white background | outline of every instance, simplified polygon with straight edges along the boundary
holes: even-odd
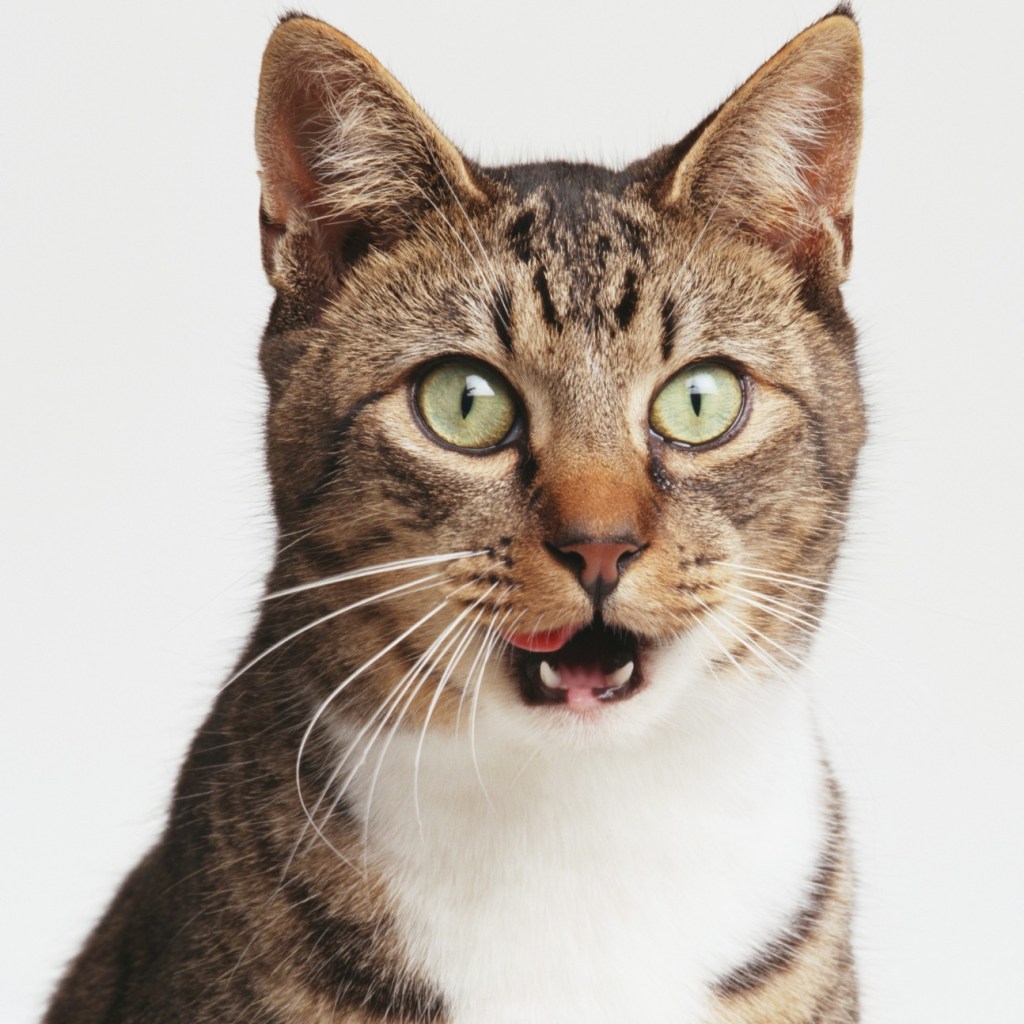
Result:
[[[182,752],[250,627],[272,538],[260,452],[263,393],[256,367],[257,342],[270,297],[259,266],[252,122],[260,52],[280,8],[271,2],[65,3],[8,4],[0,37],[0,232],[3,573],[0,1021],[34,1021],[51,986],[122,876],[156,835]],[[858,943],[868,1024],[1022,1021],[1022,759],[1021,544],[1022,226],[1021,5],[860,1],[867,75],[865,148],[859,178],[854,269],[845,296],[859,324],[873,420],[848,551],[815,659],[824,726],[851,801],[861,883]],[[679,137],[789,37],[827,11],[828,0],[597,3],[323,2],[314,11],[375,51],[468,154],[490,162],[558,155],[623,162]]]

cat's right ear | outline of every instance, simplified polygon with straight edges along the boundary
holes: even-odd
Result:
[[[372,248],[385,249],[416,223],[416,213],[425,206],[447,205],[455,200],[467,207],[487,200],[478,176],[391,74],[374,57],[349,38],[319,20],[296,15],[283,20],[271,36],[263,58],[256,121],[256,144],[260,167],[262,257],[266,273],[290,311],[288,320],[313,319],[348,267]]]

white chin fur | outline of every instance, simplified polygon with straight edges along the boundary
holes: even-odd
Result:
[[[755,680],[732,671],[710,675],[692,641],[682,641],[647,658],[645,689],[578,721],[564,707],[525,707],[505,677],[489,680],[481,696],[473,741],[464,726],[453,734],[431,729],[422,741],[417,733],[396,733],[370,797],[372,771],[359,773],[347,796],[365,823],[372,858],[391,889],[397,927],[411,965],[438,988],[452,1009],[452,1024],[623,1024],[695,1024],[703,1019],[710,985],[777,935],[804,896],[825,842],[821,759],[806,698],[790,681]]]

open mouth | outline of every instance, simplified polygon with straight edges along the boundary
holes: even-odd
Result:
[[[632,633],[607,627],[598,619],[582,630],[567,629],[545,633],[512,635],[507,638],[514,649],[513,658],[523,699],[529,705],[564,704],[576,709],[583,710],[630,697],[641,687],[643,679],[639,637]]]

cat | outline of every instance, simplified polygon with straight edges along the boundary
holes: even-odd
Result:
[[[129,876],[55,993],[45,1024],[413,1022],[456,1024],[850,1024],[860,1018],[850,935],[853,884],[841,798],[817,736],[800,664],[825,602],[865,429],[853,330],[839,294],[851,257],[851,204],[861,124],[860,32],[843,6],[793,39],[685,138],[617,171],[568,161],[484,169],[462,156],[375,58],[338,31],[300,14],[282,18],[264,54],[256,123],[263,267],[277,292],[259,355],[269,391],[267,457],[280,540],[260,618],[246,650],[187,755],[162,839]]]

